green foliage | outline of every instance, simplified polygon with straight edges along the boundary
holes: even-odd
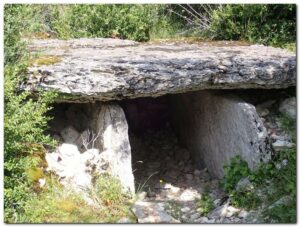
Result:
[[[232,205],[238,207],[242,207],[248,209],[254,209],[261,205],[261,200],[253,191],[241,190],[237,191],[233,190],[230,195]]]
[[[49,136],[45,136],[43,132],[47,125],[48,118],[43,115],[50,109],[49,104],[56,95],[52,93],[43,93],[35,100],[31,99],[28,92],[20,92],[18,88],[26,73],[27,64],[25,60],[27,56],[24,43],[19,40],[24,29],[24,19],[27,15],[21,15],[25,7],[17,5],[5,5],[4,18],[5,23],[4,30],[4,52],[5,56],[4,77],[4,196],[5,222],[16,222],[19,214],[23,212],[23,208],[32,191],[35,186],[34,182],[37,175],[41,175],[41,171],[38,171],[40,163],[31,156],[44,151],[44,145],[54,145],[53,141]]]
[[[19,23],[20,33],[29,37],[47,38],[51,37],[65,39],[71,38],[92,37],[108,37],[126,39],[130,39],[138,41],[148,41],[149,39],[170,38],[184,36],[191,34],[202,37],[207,37],[215,39],[236,40],[245,40],[270,45],[284,47],[290,50],[295,50],[296,36],[296,5],[290,4],[227,4],[220,7],[211,4],[208,8],[212,9],[211,13],[206,13],[203,9],[201,5],[192,5],[195,10],[199,12],[207,18],[205,23],[210,20],[208,29],[193,28],[189,21],[196,20],[193,16],[178,5],[162,4],[138,4],[134,5],[130,4],[72,4],[64,5],[44,4],[38,5],[33,4],[29,5],[18,5],[14,8],[7,4],[6,11],[8,12],[5,21],[16,18]],[[5,39],[5,44],[14,43],[15,36],[11,36],[13,39]],[[17,50],[10,53],[6,53],[6,56],[17,55]],[[183,17],[178,16],[180,13]],[[183,19],[185,16],[188,20]]]
[[[296,223],[296,212],[297,214],[296,205],[296,199],[294,203],[290,203],[286,205],[282,204],[278,205],[271,209],[264,212],[264,214],[267,218],[267,220],[274,221],[274,219],[276,223]]]
[[[89,4],[57,5],[50,5],[31,5],[30,11],[26,8],[22,8],[23,12],[31,15],[30,24],[28,27],[26,35],[30,37],[40,36],[43,32],[49,34],[50,37],[55,37],[63,39],[89,37],[96,37],[129,39],[139,41],[146,41],[150,39],[151,30],[158,24],[159,27],[168,27],[167,18],[160,17],[159,13],[163,12],[164,5],[134,5],[126,4],[122,5],[118,4],[99,4],[95,5]]]
[[[294,142],[296,142],[296,128],[297,124],[296,123],[296,119],[294,119],[290,117],[286,114],[282,114],[280,118],[280,121],[282,125],[282,128],[292,136],[293,143]]]
[[[212,17],[212,21],[210,30],[210,34],[214,39],[237,40],[247,40],[251,42],[256,42],[267,45],[279,46],[283,46],[289,43],[296,43],[296,5],[290,4],[228,4],[214,11]]]
[[[22,32],[24,28],[23,27],[24,25],[22,21],[24,19],[20,12],[24,9],[22,5],[16,5],[5,5],[4,12],[4,59],[5,63],[12,62],[16,61],[23,57],[24,47],[24,43],[20,42],[20,37]]]
[[[225,177],[223,179],[221,183],[223,187],[226,192],[230,192],[230,191],[234,190],[235,186],[238,182],[238,181],[244,177],[246,177],[250,174],[250,170],[247,163],[243,160],[242,160],[240,156],[235,156],[237,157],[232,158],[230,164],[231,165],[225,165],[224,168],[224,173]]]
[[[213,201],[211,197],[210,198],[209,194],[205,193],[200,197],[202,198],[197,201],[197,211],[204,215],[207,215],[214,207]]]

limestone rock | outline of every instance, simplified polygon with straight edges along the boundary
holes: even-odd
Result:
[[[117,221],[118,224],[125,224],[136,223],[134,221],[126,217],[124,217]]]
[[[58,151],[59,157],[65,161],[67,160],[72,162],[72,160],[76,160],[78,159],[80,154],[78,150],[76,145],[65,143],[58,147]]]
[[[260,88],[285,88],[296,84],[296,55],[282,49],[258,45],[242,46],[229,46],[176,43],[164,44],[138,43],[126,40],[94,38],[96,39],[48,40],[33,40],[30,45],[31,51],[56,56],[62,60],[52,65],[34,65],[28,69],[29,74],[27,81],[21,88],[29,91],[46,90],[56,90],[61,95],[58,100],[69,102],[82,102],[118,100],[126,98],[131,98],[151,96],[155,97],[170,93],[184,93],[190,91],[209,89]]]
[[[286,114],[291,117],[291,118],[296,119],[297,115],[296,110],[297,101],[296,103],[296,97],[293,97],[286,99],[282,102],[280,104],[279,111]]]
[[[225,204],[216,208],[208,214],[208,217],[211,219],[225,218],[227,214],[227,211],[228,203]]]
[[[184,201],[184,202],[188,201],[192,201],[201,197],[199,193],[194,189],[185,189],[182,193],[179,198],[180,201]]]
[[[199,218],[200,216],[200,214],[199,213],[195,213],[190,216],[191,221],[193,221]]]
[[[186,213],[190,211],[191,209],[188,207],[183,207],[182,209],[181,207],[181,212]]]
[[[71,144],[75,142],[79,137],[80,135],[78,131],[72,126],[68,126],[61,131],[61,135],[65,143],[69,143]]]
[[[83,152],[87,150],[88,149],[93,149],[93,138],[89,138],[92,136],[89,130],[84,130],[78,137],[75,142],[75,143],[80,151]]]
[[[174,127],[180,139],[183,143],[191,152],[192,157],[198,168],[205,166],[213,177],[222,178],[224,173],[223,166],[230,162],[230,158],[240,155],[247,163],[252,170],[262,161],[269,161],[271,154],[271,149],[269,149],[267,141],[267,131],[258,115],[254,106],[237,97],[222,91],[199,91],[193,93],[181,94],[171,97],[172,118],[176,123]]]
[[[226,217],[228,217],[226,218],[231,217],[236,214],[241,210],[239,209],[238,209],[232,206],[228,206],[227,208],[227,212]]]
[[[272,147],[273,147],[275,151],[280,151],[286,149],[291,148],[296,144],[287,141],[285,140],[276,140],[273,144],[272,142]]]
[[[247,211],[243,210],[241,211],[240,212],[238,216],[239,218],[243,218],[243,219],[247,217],[248,213]]]
[[[92,131],[99,135],[95,141],[95,148],[101,151],[102,160],[107,163],[108,172],[119,179],[124,188],[132,193],[135,191],[134,186],[134,179],[132,171],[131,156],[131,149],[128,136],[128,127],[126,119],[124,113],[122,109],[119,105],[115,104],[108,104],[100,105],[96,103],[94,107],[91,126],[92,127]]]
[[[81,157],[82,156],[75,145],[65,143],[58,147],[57,151],[52,153],[47,153],[45,158],[47,162],[48,166],[47,171],[54,171],[58,176],[62,184],[71,186],[74,189],[78,191],[91,187],[91,181],[92,177],[86,170],[86,166]]]
[[[248,177],[240,179],[236,185],[235,189],[238,191],[251,191],[255,188],[254,187],[250,181]]]
[[[200,223],[209,223],[209,219],[206,217],[202,217],[198,219],[197,222]]]
[[[46,182],[46,178],[42,178],[38,180],[39,184],[39,185],[41,188],[45,186]]]
[[[165,211],[164,205],[163,203],[149,202],[137,201],[131,208],[138,220],[138,223],[179,223],[179,221],[175,219]]]

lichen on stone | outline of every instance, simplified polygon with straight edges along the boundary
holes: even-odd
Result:
[[[30,61],[30,65],[35,65],[39,66],[44,65],[53,65],[57,63],[62,61],[62,58],[58,56],[52,55],[43,55],[45,56],[41,56]]]

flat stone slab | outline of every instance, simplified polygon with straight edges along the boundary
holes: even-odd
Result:
[[[179,221],[174,218],[165,211],[164,204],[163,202],[159,203],[155,202],[151,202],[137,201],[132,207],[131,209],[137,218],[138,219],[138,223],[180,223]]]
[[[296,55],[283,49],[257,45],[227,45],[225,41],[220,45],[213,45],[214,43],[203,44],[174,43],[139,43],[127,40],[97,38],[93,39],[83,39],[61,40],[50,39],[42,40],[32,40],[29,46],[32,52],[57,58],[53,65],[33,64],[28,70],[28,80],[22,85],[21,89],[30,91],[47,90],[55,90],[60,93],[59,100],[66,102],[82,102],[118,100],[128,98],[147,97],[155,97],[170,93],[181,93],[198,90],[209,89],[226,89],[259,88],[265,89],[278,88],[284,88],[296,85]]]

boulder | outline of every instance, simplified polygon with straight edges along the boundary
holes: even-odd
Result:
[[[206,167],[212,177],[222,178],[224,174],[223,166],[229,163],[230,159],[238,155],[247,162],[251,169],[255,169],[260,162],[270,160],[271,154],[271,150],[268,145],[266,128],[258,115],[254,106],[235,96],[222,91],[200,91],[192,93],[180,94],[171,97],[172,119],[175,130],[182,144],[188,148],[198,169],[202,169]]]
[[[275,151],[283,151],[281,150],[292,148],[294,145],[295,147],[295,144],[291,142],[284,140],[276,140],[273,144],[272,142],[272,146]]]
[[[206,45],[202,43],[189,44],[185,43],[139,43],[126,40],[96,38],[92,39],[82,39],[60,40],[51,39],[45,40],[32,40],[29,46],[32,52],[55,56],[60,60],[52,65],[34,65],[29,67],[27,82],[22,85],[21,89],[30,91],[47,90],[54,90],[60,94],[57,100],[67,102],[83,102],[106,101],[142,97],[155,97],[167,94],[182,93],[198,90],[209,89],[268,88],[285,88],[296,85],[296,54],[281,49],[259,45]]]
[[[291,117],[291,118],[296,119],[297,115],[296,110],[297,110],[297,106],[296,97],[293,97],[286,99],[280,103],[279,110],[282,113],[286,114]]]

